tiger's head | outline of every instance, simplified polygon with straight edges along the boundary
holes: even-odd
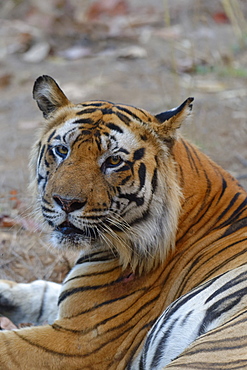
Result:
[[[33,182],[39,209],[52,230],[51,241],[56,247],[77,249],[87,252],[95,250],[108,250],[117,255],[124,269],[129,265],[134,270],[149,271],[165,259],[168,253],[174,246],[180,208],[180,191],[176,176],[176,164],[171,153],[171,149],[176,139],[176,132],[191,109],[193,98],[189,98],[179,107],[154,116],[143,110],[130,106],[103,101],[90,101],[79,104],[71,103],[54,80],[48,76],[41,76],[34,83],[33,95],[46,120],[39,134],[39,139],[33,147],[31,163]]]

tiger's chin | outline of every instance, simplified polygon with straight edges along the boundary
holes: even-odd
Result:
[[[90,229],[88,228],[84,230],[76,227],[68,222],[65,222],[60,225],[54,228],[51,234],[51,242],[55,248],[79,251],[83,250],[85,251],[92,250],[93,247],[99,244],[99,237],[98,232],[94,229]]]
[[[78,251],[85,250],[90,250],[92,247],[92,243],[88,238],[88,240],[84,238],[80,235],[79,234],[69,235],[63,235],[62,233],[55,231],[53,231],[51,235],[51,242],[54,247],[59,249],[66,250]]]

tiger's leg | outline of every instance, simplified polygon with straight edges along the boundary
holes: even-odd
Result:
[[[163,369],[181,370],[185,369],[198,370],[203,370],[242,369],[247,369],[247,308],[245,308],[226,323],[211,331],[205,334],[196,340],[176,359]]]
[[[30,323],[34,325],[41,325],[45,323],[53,323],[57,316],[58,307],[57,306],[58,297],[60,292],[60,285],[55,283],[42,280],[37,280],[28,284],[16,283],[12,281],[4,280],[0,280],[0,315],[6,316],[16,325],[23,323]]]
[[[191,344],[199,337],[208,332],[226,323],[236,314],[247,308],[247,264],[216,277],[201,285],[181,297],[171,304],[157,320],[149,332],[146,340],[141,352],[136,359],[131,369],[159,370],[167,365],[176,358]]]

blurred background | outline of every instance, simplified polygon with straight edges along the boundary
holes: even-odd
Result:
[[[27,213],[31,203],[31,197],[27,190],[28,178],[28,160],[30,148],[34,140],[36,130],[42,123],[41,113],[32,98],[33,83],[38,76],[47,74],[56,79],[69,98],[75,102],[93,99],[102,99],[134,105],[154,113],[158,113],[178,105],[189,96],[195,96],[193,115],[182,129],[184,135],[196,144],[214,160],[237,177],[243,186],[247,188],[247,9],[246,0],[95,0],[0,0],[0,222],[0,277],[24,282],[39,278],[61,281],[70,268],[74,256],[55,251],[48,247],[39,227]]]

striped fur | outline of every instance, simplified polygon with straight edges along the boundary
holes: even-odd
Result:
[[[142,350],[134,364],[130,366],[130,370],[160,370],[178,356],[196,339],[206,333],[232,320],[235,315],[242,311],[247,313],[247,265],[242,266],[214,278],[194,289],[171,304],[168,307],[152,327],[148,335]],[[247,365],[247,356],[245,364]]]
[[[44,75],[36,81],[33,94],[46,119],[32,154],[33,182],[32,186],[38,201],[38,207],[52,230],[52,240],[56,247],[80,249],[81,256],[63,284],[59,300],[58,319],[51,325],[0,333],[0,369],[124,369],[132,363],[141,350],[148,332],[167,307],[178,298],[187,293],[191,297],[191,290],[225,272],[234,270],[232,280],[237,279],[237,268],[247,262],[246,246],[247,232],[247,195],[234,178],[177,134],[177,130],[190,111],[192,99],[187,99],[180,107],[155,116],[137,108],[100,101],[96,101],[73,105],[65,96],[53,79]],[[210,346],[210,337],[219,342],[223,340],[219,330],[230,340],[215,356],[215,363],[231,358],[230,339],[239,335],[239,327],[230,324],[237,314],[245,315],[237,300],[233,308],[219,318],[218,327],[202,336],[195,341],[204,352],[214,350]],[[213,368],[212,361],[208,367],[210,358],[197,350],[192,345],[167,367],[189,368],[191,358],[198,368]],[[245,340],[238,342],[238,348],[246,349]],[[216,283],[220,279],[205,286],[205,292]],[[240,361],[246,360],[239,349]],[[233,289],[237,292],[239,286],[236,282]],[[232,360],[236,358],[233,350]],[[226,288],[226,300],[229,292]]]
[[[247,310],[245,308],[232,317],[231,319],[223,325],[206,334],[199,338],[189,346],[187,350],[184,351],[182,355],[165,367],[167,369],[179,370],[184,369],[202,369],[207,370],[216,369],[221,370],[246,369],[247,367],[246,349],[247,343],[246,337],[247,329]]]

